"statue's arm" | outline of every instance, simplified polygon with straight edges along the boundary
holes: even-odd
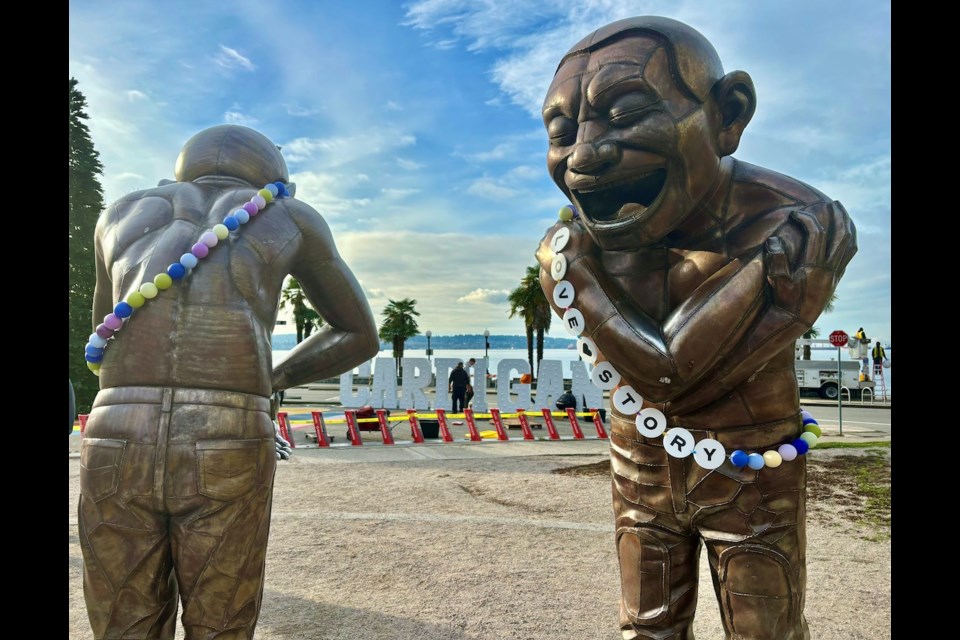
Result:
[[[576,225],[572,225],[567,270],[564,278],[576,289],[573,307],[583,313],[588,336],[595,341],[604,358],[614,363],[621,375],[649,401],[666,404],[671,411],[689,410],[716,399],[760,369],[768,360],[805,332],[826,305],[846,264],[856,251],[855,229],[842,207],[830,205],[811,212],[794,212],[777,234],[711,276],[661,324],[631,303],[605,274],[590,238]],[[555,283],[549,274],[551,229],[546,235],[537,254],[541,264],[541,282],[551,304]],[[796,259],[787,259],[788,245]]]
[[[687,390],[722,357],[725,349],[740,338],[761,311],[764,293],[763,263],[760,253],[733,261],[705,282],[661,324],[627,299],[605,273],[589,238],[583,230],[571,231],[571,250],[562,252],[569,257],[565,278],[575,289],[574,307],[583,314],[587,330],[582,334],[594,340],[604,359],[613,363],[625,380],[651,401],[663,402]],[[537,255],[541,263],[541,284],[552,305],[555,283],[549,273],[549,238],[553,233],[549,232]],[[562,317],[564,310],[554,307]]]
[[[105,237],[108,232],[110,209],[102,213],[96,224],[94,238],[94,254],[96,277],[93,299],[92,312],[92,324],[94,330],[113,309],[114,305],[113,296],[113,288],[110,275],[110,271],[105,258],[104,249]]]
[[[275,367],[273,374],[273,390],[278,391],[321,379],[337,376],[374,357],[379,351],[379,342],[375,322],[369,305],[356,278],[338,253],[328,226],[318,212],[302,202],[290,200],[287,205],[302,234],[298,254],[290,272],[299,282],[307,299],[325,322],[324,326],[294,348],[287,359]]]
[[[766,272],[766,302],[763,312],[738,343],[695,387],[665,405],[665,412],[674,414],[690,412],[722,397],[758,371],[777,354],[792,346],[796,340],[809,330],[827,305],[849,262],[857,251],[856,228],[840,202],[822,202],[791,213],[775,234],[766,240],[764,248]]]

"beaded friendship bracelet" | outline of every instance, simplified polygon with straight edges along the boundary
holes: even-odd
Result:
[[[145,282],[115,305],[113,311],[107,315],[90,336],[86,345],[84,356],[88,367],[95,375],[99,375],[104,352],[110,341],[116,338],[116,332],[120,331],[136,310],[158,295],[160,291],[170,288],[174,282],[188,276],[201,260],[207,257],[211,249],[259,213],[273,200],[291,197],[284,182],[278,181],[266,185],[246,203],[225,217],[221,223],[202,233],[195,244],[175,262],[168,266],[165,272],[156,275],[151,282]]]
[[[691,455],[702,468],[715,469],[722,465],[725,459],[738,468],[748,467],[755,470],[765,467],[774,468],[805,454],[817,444],[822,432],[815,418],[806,410],[801,411],[804,432],[798,437],[768,450],[757,452],[733,451],[728,457],[722,443],[708,437],[697,442],[687,429],[676,427],[666,430],[667,418],[661,411],[652,407],[641,409],[643,400],[640,394],[629,385],[618,386],[622,376],[609,361],[597,359],[602,355],[592,339],[582,335],[585,325],[583,314],[572,306],[576,291],[569,281],[563,280],[567,267],[567,259],[561,252],[570,240],[570,228],[562,227],[553,234],[550,245],[555,255],[551,263],[551,276],[557,283],[552,295],[555,305],[564,310],[562,321],[567,332],[577,338],[577,350],[586,361],[595,366],[591,372],[591,382],[602,390],[610,391],[612,404],[621,414],[634,415],[637,431],[646,438],[663,436],[664,448],[670,456],[682,458]],[[579,217],[579,212],[571,204],[560,208],[558,218],[568,224]],[[670,380],[665,378],[660,381],[666,383]]]

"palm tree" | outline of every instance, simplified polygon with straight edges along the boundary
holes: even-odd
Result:
[[[407,298],[397,301],[390,299],[383,311],[384,320],[379,329],[378,335],[381,339],[392,343],[393,353],[399,374],[404,350],[404,344],[406,340],[420,333],[417,322],[414,317],[421,314],[414,308],[417,301],[414,299]]]
[[[820,332],[817,326],[813,326],[801,337],[804,339],[814,339],[820,337]],[[823,311],[824,313],[828,313],[834,311],[834,304],[838,297],[835,291],[831,296]],[[811,360],[811,348],[809,344],[803,344],[802,360]]]
[[[303,292],[300,284],[295,277],[290,276],[287,284],[281,292],[280,309],[291,308],[296,326],[297,343],[308,337],[314,329],[319,328],[324,324],[322,317],[311,307]]]
[[[549,330],[552,318],[552,310],[541,287],[539,280],[539,266],[527,267],[526,273],[518,287],[509,293],[508,300],[510,304],[509,318],[520,316],[524,321],[527,339],[528,359],[532,372],[534,372],[533,343],[534,334],[536,334],[537,356],[537,366],[543,357],[544,333]]]

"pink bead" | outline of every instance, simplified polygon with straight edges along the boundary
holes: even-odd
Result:
[[[104,339],[109,339],[113,334],[115,330],[108,328],[105,324],[101,323],[102,324],[98,325],[95,331],[98,336]]]
[[[213,247],[216,246],[219,240],[215,234],[211,231],[207,231],[202,234],[199,239],[199,242],[204,244],[209,247]]]
[[[250,202],[257,206],[258,210],[263,210],[266,206],[266,201],[261,195],[256,195],[252,197]]]
[[[256,216],[259,212],[259,208],[252,201],[244,204],[242,208],[248,212],[251,216]]]
[[[123,324],[122,319],[117,316],[113,313],[109,313],[104,319],[103,324],[109,329],[115,331],[121,328]]]
[[[195,256],[200,259],[205,258],[209,253],[209,247],[201,242],[199,242],[191,247],[191,253]]]

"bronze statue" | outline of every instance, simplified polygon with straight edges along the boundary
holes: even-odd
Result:
[[[260,610],[276,458],[270,396],[284,389],[340,374],[378,354],[379,342],[372,313],[356,279],[338,253],[326,222],[312,207],[291,197],[286,164],[277,146],[260,133],[244,127],[223,124],[201,131],[184,144],[176,163],[175,181],[162,180],[158,187],[128,194],[107,208],[98,221],[95,238],[97,277],[93,314],[95,331],[86,349],[90,368],[99,370],[101,388],[88,419],[81,451],[79,534],[84,561],[84,595],[95,638],[173,638],[179,599],[183,604],[182,622],[187,638],[252,638]],[[298,345],[280,365],[272,367],[271,338],[283,282],[289,273],[297,277],[308,300],[326,321],[322,329]]]
[[[842,205],[796,179],[731,158],[756,107],[752,78],[741,70],[725,74],[715,49],[700,33],[677,21],[659,17],[637,17],[608,24],[587,36],[562,57],[541,110],[549,138],[547,166],[554,181],[572,204],[540,243],[541,283],[556,312],[581,333],[580,354],[595,362],[594,382],[612,392],[611,457],[613,500],[621,581],[620,621],[623,638],[690,639],[697,598],[698,560],[702,545],[706,548],[727,637],[780,640],[810,637],[805,620],[805,452],[819,433],[803,424],[794,369],[794,343],[820,315],[857,248],[855,227]]]

